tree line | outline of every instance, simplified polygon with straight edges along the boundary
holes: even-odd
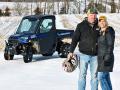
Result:
[[[73,0],[75,1],[67,0],[58,0],[56,3],[56,0],[32,0],[32,2],[24,2],[27,0],[20,0],[20,2],[18,2],[18,0],[14,1],[14,8],[8,8],[10,7],[6,6],[5,10],[0,9],[0,16],[9,16],[14,13],[17,15],[27,15],[31,14],[31,15],[35,14],[39,15],[40,14],[77,14],[84,13],[86,12],[88,8],[93,7],[97,9],[98,11],[103,13],[107,12],[106,8],[108,4],[111,8],[111,11],[109,12],[113,13],[120,12],[120,0],[119,0],[118,4],[117,2],[116,4],[114,0],[88,0],[89,2],[89,4],[85,3],[88,1],[86,0]],[[83,5],[84,3],[84,9],[82,9]]]

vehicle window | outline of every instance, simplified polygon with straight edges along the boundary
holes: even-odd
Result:
[[[40,33],[45,33],[50,31],[52,27],[52,19],[44,19],[40,26]]]
[[[15,33],[33,33],[38,22],[38,20],[33,20],[26,19],[22,20],[22,21],[19,27],[18,28],[17,32]]]
[[[31,26],[31,22],[27,19],[23,20],[21,27],[21,32],[28,31],[29,31],[29,30]]]

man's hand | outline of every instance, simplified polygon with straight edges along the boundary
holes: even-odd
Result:
[[[73,53],[69,53],[67,57],[68,60],[73,57],[74,54]]]

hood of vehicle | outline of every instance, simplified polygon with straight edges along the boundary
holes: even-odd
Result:
[[[13,34],[15,35],[11,35],[8,40],[16,40],[20,43],[27,43],[29,41],[31,34]]]
[[[28,37],[32,34],[16,34],[12,35],[8,38],[11,39],[19,39],[21,37]]]

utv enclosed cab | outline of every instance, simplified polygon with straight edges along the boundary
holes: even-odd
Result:
[[[55,16],[51,15],[29,15],[31,16],[27,16],[23,17],[23,18],[16,32],[17,33],[15,33],[9,37],[7,42],[6,43],[5,51],[4,56],[6,60],[12,60],[14,56],[15,55],[19,55],[19,54],[23,55],[24,62],[27,63],[32,61],[33,55],[34,54],[42,54],[44,56],[52,56],[55,51],[57,51],[60,57],[66,57],[69,50],[70,43],[64,42],[62,40],[67,38],[71,38],[72,35],[74,31],[72,30],[56,30],[55,20]]]

